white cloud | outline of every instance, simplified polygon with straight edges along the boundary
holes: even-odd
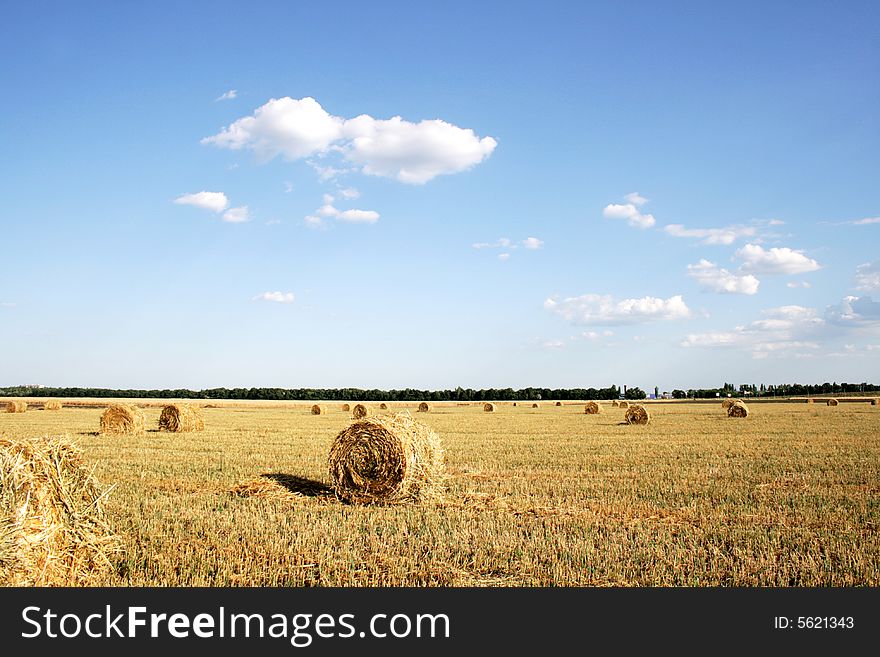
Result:
[[[870,218],[865,218],[851,222],[853,225],[859,225],[880,224],[880,217],[872,217]]]
[[[497,256],[499,260],[503,261],[507,261],[510,257],[509,253],[503,252],[505,253],[501,253]]]
[[[750,273],[773,275],[778,274],[797,274],[815,271],[822,267],[818,262],[804,255],[802,251],[796,250],[786,247],[775,247],[767,249],[755,244],[747,244],[735,252],[736,257],[742,260],[741,270]]]
[[[880,260],[862,264],[856,267],[856,273],[855,277],[856,285],[856,289],[866,291],[880,290]]]
[[[324,225],[323,219],[317,216],[312,215],[308,215],[303,219],[307,226],[314,227],[320,227]]]
[[[576,325],[613,325],[636,324],[659,320],[668,320],[683,319],[690,316],[690,311],[680,295],[664,299],[647,296],[640,298],[615,300],[611,295],[586,294],[576,297],[571,297],[560,300],[549,298],[543,303],[545,309]]]
[[[702,258],[699,263],[687,266],[688,274],[697,281],[703,290],[720,293],[726,293],[752,295],[757,294],[760,281],[752,274],[739,275],[718,267],[714,263]]]
[[[533,237],[529,237],[522,241],[522,244],[525,248],[534,250],[539,249],[543,246],[544,242],[537,238]]]
[[[234,88],[225,92],[216,98],[215,97],[215,102],[220,101],[235,99],[237,96],[237,92]]]
[[[380,217],[379,213],[371,210],[348,209],[337,214],[337,218],[341,221],[352,223],[369,223],[371,224],[377,222]]]
[[[339,193],[342,198],[348,200],[352,200],[356,199],[360,197],[360,193],[357,189],[353,188],[347,188],[345,189],[341,189]]]
[[[655,218],[650,214],[642,214],[636,206],[631,203],[626,204],[609,204],[603,210],[603,217],[613,219],[626,219],[630,226],[646,229],[652,227],[656,222]]]
[[[738,239],[755,235],[756,230],[753,226],[733,225],[721,228],[695,228],[689,229],[680,224],[671,224],[664,227],[664,231],[668,234],[674,237],[685,238],[695,238],[701,240],[701,244],[712,245],[729,245],[733,243]]]
[[[252,298],[255,301],[264,301],[288,304],[293,303],[295,299],[294,293],[290,292],[273,291],[275,292],[266,291]]]
[[[240,118],[217,134],[203,139],[202,143],[233,149],[252,149],[263,161],[281,155],[290,161],[335,150],[365,174],[393,178],[403,183],[422,184],[440,175],[465,171],[489,157],[498,143],[491,137],[479,137],[470,129],[464,129],[439,119],[423,120],[415,124],[396,116],[386,120],[364,115],[349,119],[331,115],[313,98],[294,99],[286,97],[271,100],[255,110],[252,116]],[[332,167],[319,167],[322,177],[331,178],[343,171]]]
[[[780,226],[785,224],[785,222],[781,220],[777,219],[771,219],[766,223],[771,226]]]
[[[250,215],[248,206],[240,206],[228,210],[223,214],[222,219],[224,222],[233,223],[242,223],[250,220]]]
[[[830,306],[826,309],[825,316],[828,322],[839,325],[860,327],[865,326],[872,326],[880,324],[880,302],[876,302],[869,296],[860,297],[854,296],[846,296],[840,304]]]
[[[648,202],[648,199],[642,196],[637,192],[633,192],[625,195],[624,199],[630,204],[637,206],[641,206]]]
[[[551,340],[543,342],[542,346],[546,348],[559,349],[564,348],[565,344],[563,341],[557,340]]]
[[[350,168],[339,168],[328,165],[324,166],[310,160],[306,162],[318,175],[319,181],[324,182],[336,179],[338,176],[352,172],[354,170]]]
[[[283,222],[282,221],[278,219],[272,219],[265,222],[265,225],[270,226],[275,225],[279,225]]]
[[[181,195],[174,200],[174,204],[190,205],[209,210],[216,213],[221,212],[228,207],[229,203],[228,199],[223,192],[214,192],[202,191],[197,193]]]
[[[787,287],[793,289],[800,288],[807,289],[811,288],[811,284],[806,281],[793,281],[787,283]]]

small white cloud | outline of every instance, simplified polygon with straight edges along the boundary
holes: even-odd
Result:
[[[775,247],[767,249],[755,244],[747,244],[735,252],[736,257],[742,260],[741,270],[745,272],[770,275],[783,274],[797,274],[815,271],[821,268],[820,264],[815,260],[804,255],[802,251],[796,250],[786,247]]]
[[[738,239],[755,235],[756,230],[753,226],[733,225],[721,228],[693,228],[689,229],[680,224],[671,224],[664,227],[664,231],[668,234],[674,237],[699,239],[702,244],[711,245],[729,245],[733,243]]]
[[[360,193],[357,189],[353,188],[347,188],[339,191],[341,197],[346,200],[352,200],[356,199],[360,197]]]
[[[332,205],[334,202],[334,196],[330,194],[326,193],[324,193],[322,199],[323,197],[323,203],[326,205]]]
[[[350,209],[338,213],[337,218],[341,221],[351,223],[376,223],[380,217],[379,213],[371,210]]]
[[[190,194],[184,194],[178,197],[174,201],[175,204],[189,205],[209,210],[216,213],[221,212],[228,207],[229,203],[228,199],[223,192],[215,192],[201,191],[201,192]]]
[[[294,294],[290,292],[273,291],[275,292],[266,291],[252,298],[253,301],[263,301],[290,304],[294,302],[295,298]]]
[[[696,280],[703,290],[719,293],[754,295],[758,292],[760,281],[752,274],[739,275],[718,267],[714,263],[702,258],[699,263],[687,266],[688,275]]]
[[[304,219],[305,225],[312,227],[323,227],[324,223],[323,219],[320,217],[312,215],[307,215]]]
[[[642,196],[637,192],[633,192],[625,195],[624,199],[630,204],[637,206],[641,206],[648,202],[648,199]]]
[[[852,224],[857,225],[861,225],[880,224],[880,217],[873,217],[869,218],[865,218],[853,221]]]
[[[558,349],[564,348],[565,344],[562,340],[550,340],[545,342],[541,345],[545,348]]]
[[[228,210],[223,214],[222,219],[224,222],[233,223],[241,223],[249,221],[250,217],[248,206],[239,206]]]
[[[307,161],[307,163],[318,175],[319,181],[324,182],[334,180],[339,176],[352,172],[354,170],[350,168],[339,168],[329,165],[323,166],[311,160]]]
[[[586,294],[578,297],[571,297],[560,300],[550,297],[544,303],[545,309],[576,325],[613,325],[636,324],[661,320],[672,320],[689,318],[691,313],[680,294],[666,299],[650,297],[617,300],[610,295]]]
[[[771,219],[766,223],[770,226],[780,226],[785,224],[785,222],[781,220],[777,219]]]
[[[793,281],[786,284],[788,288],[796,289],[800,288],[803,289],[807,289],[811,288],[811,284],[806,281]]]
[[[265,222],[265,225],[270,226],[274,225],[278,225],[282,223],[282,221],[278,219],[272,219]]]
[[[537,238],[533,237],[529,237],[522,241],[522,244],[525,248],[534,250],[539,249],[543,246],[544,242]]]
[[[507,261],[510,257],[510,254],[505,252],[506,253],[501,253],[497,256],[499,260],[503,261]]]
[[[875,302],[871,296],[860,297],[854,296],[846,296],[840,304],[827,307],[825,314],[826,320],[833,324],[843,326],[872,326],[880,324],[880,302]]]
[[[630,203],[626,204],[609,204],[603,210],[603,217],[613,219],[626,219],[630,226],[646,229],[652,227],[656,222],[655,218],[650,214],[642,214],[635,205]]]
[[[855,275],[856,289],[864,291],[869,291],[880,290],[880,259],[869,263],[865,263],[857,266]]]
[[[292,183],[288,181],[284,181],[284,192],[287,193],[291,193],[294,189],[294,187]]]
[[[219,96],[215,98],[215,102],[234,99],[237,98],[237,91],[234,89],[230,89]]]

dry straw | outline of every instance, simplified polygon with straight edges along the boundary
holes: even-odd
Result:
[[[320,415],[324,413],[325,413],[325,409],[320,405],[319,404],[315,404],[311,406],[311,414],[314,415]]]
[[[483,408],[484,412],[494,412],[495,410],[495,406],[493,403],[487,402],[483,404]]]
[[[407,412],[393,415],[367,418],[354,422],[337,435],[329,453],[329,471],[333,489],[337,497],[344,502],[358,504],[387,504],[410,503],[442,499],[444,475],[443,450],[438,436],[430,428],[414,421]]]
[[[55,400],[48,400],[44,402],[43,409],[45,410],[49,410],[53,411],[62,409],[62,402]]]
[[[744,402],[737,400],[732,404],[728,407],[727,411],[728,417],[735,418],[744,418],[748,417],[749,412],[748,408]]]
[[[830,406],[838,406],[839,403],[837,399],[827,399],[827,405]]]
[[[593,401],[586,403],[585,408],[585,414],[598,414],[601,412],[601,408],[599,404]]]
[[[620,401],[618,405],[620,409],[621,408],[625,408],[624,409],[629,407],[629,405],[627,401]]]
[[[159,419],[158,426],[160,431],[177,432],[185,432],[200,431],[204,430],[204,424],[201,409],[191,405],[185,404],[169,404],[164,406]]]
[[[66,437],[27,439],[0,439],[0,586],[60,586],[93,585],[96,577],[112,568],[108,555],[119,550],[121,544],[105,520],[102,507],[103,499],[110,490],[102,488],[82,461],[80,449]]]
[[[102,434],[136,434],[143,433],[145,425],[145,419],[142,411],[138,408],[134,406],[121,404],[113,404],[107,408],[101,417],[100,424]]]
[[[18,400],[7,401],[6,408],[7,413],[22,413],[27,411],[28,407],[27,402]]]
[[[421,402],[418,407],[418,412],[429,412],[430,410],[430,405],[426,402]]]
[[[354,419],[360,419],[369,416],[369,409],[365,405],[361,404],[356,404],[352,409],[352,415]]]
[[[350,405],[347,403],[343,403],[341,409],[343,410],[341,411],[349,412],[351,409]]]
[[[619,407],[619,403],[617,400],[613,400],[612,403],[612,407]]]
[[[647,425],[650,420],[649,413],[645,407],[638,405],[628,406],[625,416],[625,420],[627,424]]]
[[[721,405],[723,410],[726,410],[737,401],[731,398],[727,398],[722,401]]]

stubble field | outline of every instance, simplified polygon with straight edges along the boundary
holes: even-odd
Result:
[[[481,406],[435,405],[429,413],[415,413],[416,404],[393,405],[389,412],[404,409],[439,433],[446,452],[448,481],[445,501],[417,506],[363,507],[340,504],[327,487],[327,455],[335,435],[351,421],[339,403],[329,402],[326,415],[312,416],[308,404],[236,405],[204,409],[205,432],[176,434],[155,432],[160,408],[146,408],[148,432],[143,436],[98,436],[101,408],[73,408],[0,415],[0,436],[15,437],[68,434],[81,445],[100,482],[115,485],[105,504],[109,521],[121,536],[125,550],[116,557],[114,571],[94,584],[145,586],[708,586],[880,586],[880,407],[857,402],[836,407],[787,403],[752,404],[747,419],[729,419],[716,404],[662,403],[648,405],[653,418],[648,426],[622,426],[623,411],[604,403],[601,415],[584,416],[582,403],[534,408],[499,403],[496,413],[484,413]]]

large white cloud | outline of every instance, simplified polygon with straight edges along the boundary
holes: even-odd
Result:
[[[209,210],[216,213],[221,212],[229,206],[229,200],[223,192],[214,192],[203,191],[195,193],[181,195],[173,201],[177,204],[190,205]]]
[[[733,243],[738,239],[755,235],[757,229],[751,226],[735,225],[719,228],[686,228],[681,224],[670,224],[664,227],[664,231],[668,234],[674,237],[685,238],[693,238],[701,240],[701,243],[709,245],[729,245]]]
[[[688,275],[696,280],[703,290],[719,293],[754,295],[758,292],[760,281],[754,276],[750,274],[740,275],[719,267],[704,258],[698,264],[687,265]]]
[[[808,257],[801,251],[785,247],[776,247],[765,249],[759,245],[749,243],[737,250],[735,254],[742,261],[741,270],[748,273],[773,275],[780,274],[797,274],[815,271],[821,268],[820,264],[815,260]]]
[[[880,260],[862,264],[857,266],[855,278],[857,289],[867,291],[880,290]]]
[[[347,119],[329,114],[314,98],[295,99],[286,97],[270,100],[249,116],[238,119],[215,135],[201,139],[202,143],[230,149],[251,149],[264,161],[280,155],[290,160],[336,151],[366,174],[393,178],[404,183],[422,184],[440,175],[457,173],[469,169],[491,155],[498,143],[491,137],[478,137],[473,130],[459,127],[439,119],[423,120],[415,124],[398,116],[387,119],[376,119],[368,115]],[[319,167],[335,174],[344,170],[331,167]]]
[[[610,295],[587,294],[563,299],[548,298],[544,303],[545,309],[562,317],[573,324],[580,325],[612,325],[635,324],[661,320],[671,320],[689,318],[690,312],[682,297],[678,295],[665,299],[648,296],[640,298],[622,299],[618,300]]]
[[[829,322],[840,325],[856,327],[865,326],[875,326],[880,325],[880,302],[874,301],[872,297],[868,296],[859,297],[855,296],[846,296],[840,304],[830,306],[826,309],[825,317]]]

